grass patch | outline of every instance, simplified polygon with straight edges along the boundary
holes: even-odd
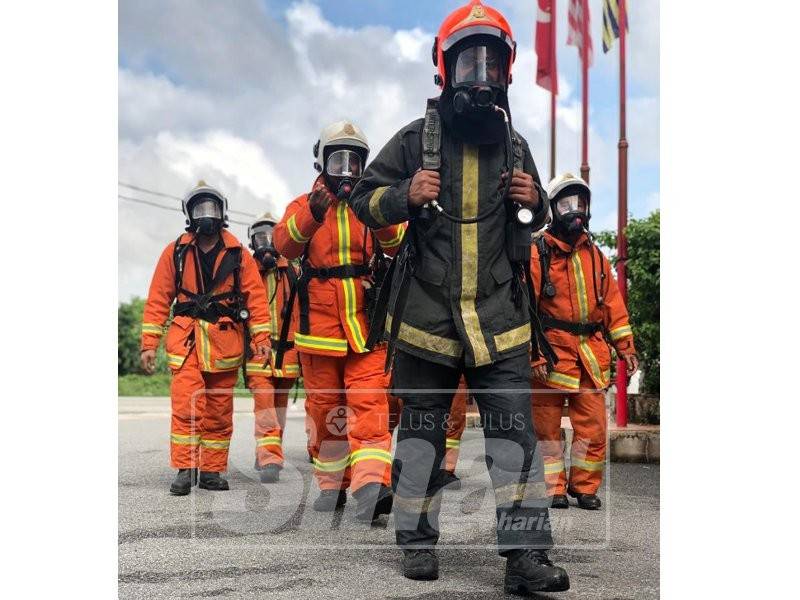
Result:
[[[136,396],[140,397],[163,396],[167,397],[170,396],[170,389],[171,375],[168,373],[156,373],[151,376],[140,374],[130,374],[118,376],[118,396]],[[245,388],[240,370],[236,387],[235,396],[248,397],[252,395]],[[301,384],[299,389],[293,390],[290,394],[290,403],[296,394],[299,399],[303,399],[305,394]]]

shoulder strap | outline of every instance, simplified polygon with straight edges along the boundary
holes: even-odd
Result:
[[[441,166],[441,120],[438,108],[438,98],[427,99],[427,102],[424,123],[421,137],[422,147],[422,168],[426,170],[439,170]]]
[[[539,255],[541,276],[540,279],[540,296],[544,293],[545,285],[551,284],[549,274],[551,258],[550,250],[543,236],[538,236],[535,241]]]
[[[515,130],[512,139],[512,143],[514,159],[514,170],[521,171],[523,170],[524,160],[524,154],[525,154],[521,139]]]
[[[209,288],[208,293],[213,293],[213,290],[230,275],[233,274],[234,283],[233,288],[234,293],[238,294],[240,290],[240,280],[239,273],[241,262],[241,246],[228,249],[221,260],[219,268],[214,276]]]
[[[173,252],[173,257],[175,280],[175,289],[176,297],[178,292],[182,287],[183,274],[185,261],[185,256],[189,245],[180,243],[182,235],[176,239]]]

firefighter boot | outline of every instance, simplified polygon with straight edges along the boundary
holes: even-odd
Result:
[[[403,549],[404,554],[402,563],[404,577],[415,580],[437,580],[439,575],[438,571],[439,565],[438,558],[433,550],[427,549],[413,549],[409,550]]]
[[[315,500],[312,506],[313,510],[320,512],[332,512],[338,508],[345,505],[347,497],[345,490],[321,490],[320,494]]]
[[[391,489],[387,486],[375,482],[366,484],[353,493],[358,503],[355,516],[358,521],[369,523],[375,520],[382,514],[390,514],[393,502],[393,495]]]
[[[229,485],[227,480],[221,477],[218,472],[200,471],[199,482],[199,488],[215,491],[224,491],[229,490]]]
[[[573,490],[568,490],[569,495],[577,499],[578,506],[583,509],[590,510],[598,510],[602,504],[600,499],[594,494],[584,494],[571,491]]]
[[[505,591],[512,593],[553,592],[569,590],[570,585],[568,575],[563,568],[554,566],[544,550],[523,549],[510,552],[507,557],[505,580]]]
[[[267,464],[259,473],[260,481],[263,483],[275,483],[279,481],[280,473],[280,467],[275,464]]]
[[[443,487],[452,490],[461,490],[461,480],[456,476],[454,472],[446,470],[442,470],[442,477]]]
[[[569,503],[566,495],[561,494],[557,494],[552,496],[552,501],[551,508],[558,509],[569,509]]]
[[[190,469],[179,469],[175,479],[170,486],[170,490],[171,494],[180,496],[189,494],[191,487],[197,484],[197,469]]]

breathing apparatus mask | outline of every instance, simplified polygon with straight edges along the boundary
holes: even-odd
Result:
[[[508,63],[508,51],[502,48],[498,42],[484,36],[474,36],[465,41],[462,47],[457,46],[449,53],[450,65],[448,71],[450,75],[450,85],[454,90],[452,100],[455,113],[462,116],[474,115],[478,113],[492,113],[497,102],[498,95],[506,91],[508,78],[505,67]]]
[[[363,154],[349,147],[338,147],[329,152],[325,161],[324,177],[329,188],[340,199],[347,199],[362,175],[364,166],[364,159]]]
[[[271,269],[277,267],[277,260],[281,255],[274,246],[273,237],[274,224],[269,222],[260,222],[251,226],[249,232],[250,242],[250,246],[254,253],[254,259],[266,269]]]
[[[568,238],[574,238],[586,229],[590,220],[589,198],[585,191],[574,187],[566,189],[556,196],[551,202],[553,217],[553,227],[556,233]]]
[[[202,235],[213,235],[218,233],[222,230],[223,220],[222,207],[219,199],[211,196],[201,196],[193,199],[189,208],[189,213],[190,229]]]

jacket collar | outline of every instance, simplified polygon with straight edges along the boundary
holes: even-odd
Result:
[[[588,236],[585,232],[580,235],[573,246],[566,242],[554,236],[549,229],[544,232],[544,238],[548,245],[557,248],[565,254],[569,254],[585,245],[589,245],[590,241]]]

